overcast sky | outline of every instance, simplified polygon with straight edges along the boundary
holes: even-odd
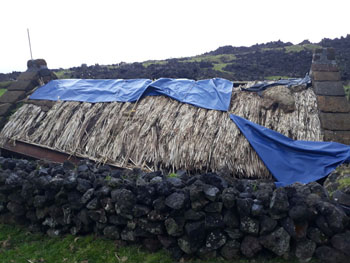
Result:
[[[215,49],[222,45],[245,46],[279,40],[299,43],[305,39],[318,43],[323,37],[332,38],[350,35],[350,0],[215,0],[211,1],[207,0],[95,0],[0,0],[0,72],[22,71],[26,70],[26,62],[30,57],[26,28],[30,29],[33,57],[46,59],[49,68],[65,68],[87,64],[114,64],[122,61],[130,62],[198,55]]]

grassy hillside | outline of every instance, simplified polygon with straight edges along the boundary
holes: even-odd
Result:
[[[313,43],[306,41],[295,45],[278,41],[254,45],[250,47],[242,47],[224,46],[210,52],[204,54],[191,57],[167,59],[165,60],[151,60],[138,63],[122,63],[111,65],[98,65],[89,66],[85,65],[68,69],[57,70],[56,73],[59,78],[148,78],[153,79],[162,77],[202,79],[204,78],[223,77],[234,81],[245,80],[253,80],[274,79],[274,77],[304,77],[309,71],[311,64],[313,50],[322,47],[334,47],[337,54],[336,58],[342,75],[342,80],[350,80],[350,34],[347,37],[338,39],[324,39],[319,43]]]

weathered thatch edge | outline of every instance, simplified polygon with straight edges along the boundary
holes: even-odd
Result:
[[[104,103],[56,102],[49,111],[44,112],[41,107],[29,104],[25,105],[15,113],[0,134],[0,142],[3,146],[8,140],[18,140],[43,146],[77,156],[124,167],[131,164],[140,167],[148,166],[156,170],[161,169],[174,170],[183,169],[191,171],[213,171],[224,170],[233,175],[240,177],[271,178],[270,174],[248,142],[225,112],[202,109],[164,97],[147,97],[136,103]],[[277,131],[294,139],[305,140],[322,140],[315,95],[311,89],[291,93],[295,100],[295,112],[284,112],[280,107],[267,109],[267,100],[260,98],[258,94],[239,91],[233,91],[230,112]]]

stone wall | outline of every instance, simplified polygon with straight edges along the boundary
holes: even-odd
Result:
[[[45,60],[41,59],[35,60],[30,60],[26,63],[28,68],[26,72],[21,73],[15,82],[10,85],[7,90],[0,98],[0,128],[2,128],[8,118],[7,117],[11,112],[13,110],[17,107],[18,103],[27,97],[33,91],[35,87],[44,84],[48,82],[52,79],[57,79],[56,75],[50,71],[47,67]]]
[[[321,126],[324,133],[324,141],[333,141],[346,144],[350,144],[350,103],[346,98],[342,82],[341,82],[339,69],[335,61],[335,51],[331,48],[325,48],[321,49],[316,49],[313,56],[312,66],[311,67],[313,88],[317,96],[318,108],[320,116]]]
[[[350,255],[350,238],[349,217],[344,209],[330,199],[326,190],[317,182],[304,185],[298,184],[276,189],[273,182],[233,179],[229,182],[216,174],[211,173],[189,177],[186,173],[179,171],[177,175],[165,176],[160,172],[145,173],[140,170],[113,170],[107,166],[96,166],[84,160],[76,167],[69,163],[59,164],[0,158],[0,218],[2,222],[14,222],[26,224],[29,229],[44,232],[51,236],[59,236],[66,233],[77,235],[93,233],[128,244],[143,244],[148,250],[153,251],[162,248],[168,250],[175,259],[192,257],[209,258],[222,257],[226,259],[251,258],[261,255],[267,257],[297,258],[301,262],[306,262],[314,256],[326,262],[346,262],[346,257]]]

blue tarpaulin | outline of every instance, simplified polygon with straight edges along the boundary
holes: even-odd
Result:
[[[307,183],[317,180],[326,176],[331,172],[339,165],[345,162],[350,162],[350,146],[333,142],[320,142],[293,140],[279,133],[249,121],[236,115],[230,114],[230,117],[239,128],[272,174],[277,179],[276,186],[285,186],[296,182]]]
[[[161,78],[151,83],[144,95],[164,95],[170,97],[179,101],[203,108],[219,110],[228,112],[232,93],[233,83],[225,79],[217,78],[197,81],[186,79],[179,79]]]
[[[76,101],[96,103],[97,102],[111,102],[115,101],[122,102],[134,102],[144,96],[149,96],[164,95],[184,103],[188,103],[202,108],[225,111],[228,111],[233,87],[233,83],[225,79],[217,78],[206,80],[201,80],[197,81],[186,79],[171,79],[163,78],[153,82],[148,79],[111,80],[93,79],[76,79],[54,80],[36,90],[30,97],[30,99],[49,100]]]
[[[97,79],[63,79],[61,80],[53,80],[36,90],[30,97],[30,99],[45,100],[51,100],[55,101],[59,100],[66,101],[77,101],[94,103],[99,102],[112,102],[116,101],[121,102],[134,102],[140,97],[152,81],[148,79],[131,79],[127,80],[117,79],[116,80],[108,79],[103,80]]]

